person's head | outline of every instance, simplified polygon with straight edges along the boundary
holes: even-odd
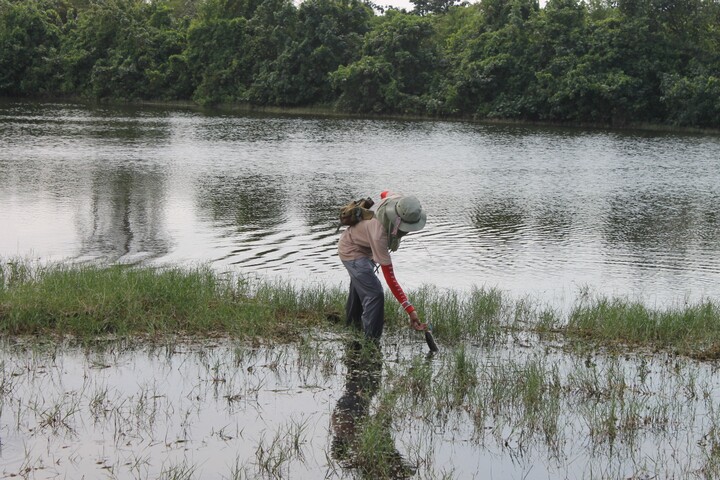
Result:
[[[414,196],[393,195],[385,198],[377,210],[377,217],[386,229],[388,233],[389,246],[392,251],[396,250],[399,244],[399,239],[407,233],[418,231],[422,229],[425,225],[427,217],[426,213],[418,199]]]

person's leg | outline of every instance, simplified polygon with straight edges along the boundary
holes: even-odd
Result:
[[[362,312],[361,317],[362,327],[366,337],[375,339],[379,339],[382,335],[384,324],[384,292],[381,283],[374,270],[374,264],[370,258],[363,258],[345,262],[344,263],[351,277],[351,285],[360,300],[362,307]]]
[[[346,322],[347,326],[357,328],[358,330],[362,330],[361,315],[362,317],[363,309],[362,302],[355,287],[355,282],[351,274],[351,278],[349,291],[345,309],[346,311]]]

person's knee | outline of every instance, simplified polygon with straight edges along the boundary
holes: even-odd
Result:
[[[368,296],[368,300],[374,304],[384,304],[384,293],[381,289],[380,291],[374,291],[370,294]]]

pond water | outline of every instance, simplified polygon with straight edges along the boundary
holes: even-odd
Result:
[[[487,125],[463,122],[392,120],[206,112],[191,109],[91,107],[62,103],[24,103],[0,102],[0,257],[84,261],[94,260],[152,265],[209,263],[220,271],[337,285],[345,281],[346,273],[336,257],[336,215],[338,206],[358,197],[377,196],[384,189],[417,195],[428,212],[428,227],[405,238],[394,258],[398,279],[406,290],[428,284],[460,290],[478,286],[492,287],[552,304],[568,305],[581,289],[640,299],[654,307],[720,295],[720,140],[717,136]]]
[[[448,349],[433,357],[424,357],[420,339],[386,339],[377,368],[352,356],[352,344],[335,335],[315,335],[296,346],[254,347],[225,340],[203,342],[167,339],[161,344],[110,342],[92,347],[3,341],[0,350],[0,478],[226,479],[265,478],[315,479],[319,478],[520,479],[585,479],[716,478],[720,473],[720,386],[715,366],[663,355],[627,355],[623,357],[566,353],[560,344],[533,345],[533,339],[514,338],[491,348],[471,346]]]

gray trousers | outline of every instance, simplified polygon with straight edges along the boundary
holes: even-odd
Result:
[[[364,332],[366,338],[379,339],[382,335],[384,324],[384,293],[382,285],[375,273],[375,263],[369,258],[362,258],[343,262],[351,278],[348,298],[346,304],[346,321],[349,326],[353,326]]]

